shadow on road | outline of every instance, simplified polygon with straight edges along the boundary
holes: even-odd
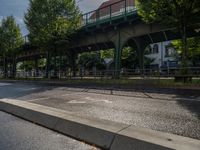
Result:
[[[14,83],[0,83],[0,99],[8,98],[12,99],[16,99],[21,97],[35,93],[43,92],[45,91],[54,89],[56,87],[50,86],[44,86],[36,84],[30,84]]]
[[[197,115],[198,119],[200,119],[200,92],[199,90],[177,89],[158,88],[146,86],[137,86],[130,89],[121,88],[116,86],[115,87],[111,87],[84,85],[65,85],[58,84],[36,83],[18,83],[0,82],[0,99],[6,98],[15,99],[20,99],[20,97],[22,97],[33,94],[41,93],[47,91],[53,91],[55,88],[62,87],[66,88],[69,91],[83,92],[99,94],[104,94],[120,96],[137,97],[145,98],[149,98],[163,100],[172,100],[177,101],[177,103],[188,110],[196,115]]]

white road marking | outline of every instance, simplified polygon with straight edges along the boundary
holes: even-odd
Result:
[[[84,93],[78,92],[80,93],[74,92],[73,93],[69,93],[61,95],[62,96],[75,95],[82,94]]]
[[[81,100],[72,100],[67,103],[72,104],[79,104],[92,103],[96,103],[101,102],[108,103],[109,104],[113,102],[108,100],[102,99],[94,99],[90,97],[85,97],[85,99],[84,97],[85,101]]]
[[[90,97],[85,97],[85,99],[93,102],[100,102],[111,103],[113,102],[105,99],[94,99]]]
[[[13,85],[11,83],[0,83],[0,87],[1,86]]]
[[[30,102],[34,101],[45,100],[50,99],[48,98],[37,98],[39,99],[36,99],[26,100]]]
[[[24,91],[29,91],[37,89],[38,88],[18,88],[19,90]]]
[[[87,102],[83,101],[71,100],[73,101],[69,101],[68,103],[73,104],[83,104]]]

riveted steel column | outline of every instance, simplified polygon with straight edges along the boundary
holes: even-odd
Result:
[[[142,48],[141,44],[138,48],[139,64],[141,72],[142,75],[144,72],[144,52],[145,50],[143,46]]]
[[[123,45],[122,42],[120,29],[118,32],[118,40],[115,46],[115,78],[120,78],[121,63],[121,57]]]
[[[144,58],[145,48],[151,43],[149,41],[144,39],[145,38],[137,37],[139,38],[134,38],[134,40],[137,46],[137,52],[139,60],[139,64],[141,72],[141,74],[144,74]]]

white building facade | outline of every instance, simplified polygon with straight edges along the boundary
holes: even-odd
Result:
[[[173,46],[170,40],[165,42],[151,44],[149,48],[147,54],[146,52],[145,57],[152,59],[154,61],[150,64],[150,68],[158,68],[175,67],[173,68],[178,67],[178,53],[174,47]]]

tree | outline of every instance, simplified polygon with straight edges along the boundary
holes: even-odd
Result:
[[[177,27],[178,31],[181,33],[182,45],[183,53],[182,57],[182,61],[183,67],[187,67],[188,55],[188,50],[187,37],[188,39],[187,31],[189,26],[193,25],[199,21],[200,19],[200,4],[199,0],[148,0],[138,0],[138,9],[139,15],[141,15],[144,21],[148,23],[151,23],[156,21],[159,22],[163,23],[167,25]]]
[[[139,67],[139,61],[136,50],[135,50],[131,47],[125,47],[122,52],[122,67],[128,69],[135,69]]]
[[[100,51],[101,57],[101,58],[105,59],[106,58],[114,58],[114,49],[109,49],[107,50],[102,50]]]
[[[189,38],[188,41],[188,47],[189,51],[188,53],[188,57],[192,66],[195,67],[200,67],[200,37],[192,37],[194,38]],[[180,55],[181,54],[183,53],[182,49],[182,45],[180,40],[176,40],[172,42],[173,45]]]
[[[18,69],[21,70],[30,71],[34,69],[35,69],[35,62],[31,60],[27,60],[29,61],[24,61],[19,63],[18,65]],[[45,59],[39,59],[38,62],[38,69],[39,67],[42,71],[45,66]]]
[[[48,76],[48,71],[49,57],[50,50],[54,49],[54,57],[56,54],[56,46],[55,42],[59,40],[63,40],[67,41],[70,35],[76,31],[76,30],[79,26],[80,19],[79,10],[77,6],[76,5],[75,0],[30,0],[30,6],[27,13],[25,15],[25,23],[30,33],[29,36],[30,42],[38,46],[42,49],[47,52],[47,69],[46,76]],[[51,53],[53,52],[52,50]]]
[[[1,25],[0,26],[0,61],[1,65],[0,63],[1,69],[0,70],[2,74],[3,68],[3,44],[2,46],[3,38],[3,31]]]
[[[8,59],[10,62],[10,72],[12,72],[12,77],[15,77],[16,67],[16,55],[17,51],[21,46],[23,43],[23,39],[21,34],[20,29],[15,20],[13,16],[8,16],[8,17],[2,20],[1,27],[1,36],[0,40],[1,50],[1,55],[3,56],[4,66],[4,77],[7,77],[8,68]]]
[[[95,67],[99,70],[104,70],[105,68],[105,63],[104,61],[99,54],[100,53],[94,52],[85,52],[87,53],[82,53],[79,58],[78,63],[80,67],[85,67],[83,68],[91,70],[94,66]]]

